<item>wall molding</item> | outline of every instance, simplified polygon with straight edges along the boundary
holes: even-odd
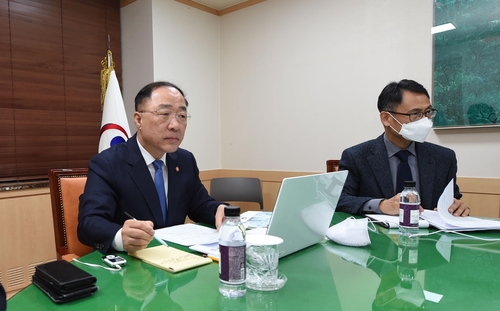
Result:
[[[235,5],[228,7],[224,9],[218,10],[202,4],[192,0],[174,0],[176,1],[195,8],[215,15],[220,16],[231,13],[235,11],[243,9],[256,4],[267,0],[247,0]],[[136,0],[128,0],[130,3]],[[127,0],[120,0],[125,1]]]

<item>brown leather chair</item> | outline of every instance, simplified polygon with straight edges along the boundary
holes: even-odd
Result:
[[[80,243],[77,236],[77,231],[79,204],[79,196],[83,193],[88,171],[85,167],[76,169],[53,169],[48,171],[52,208],[56,248],[58,259],[63,259],[69,261],[73,258],[76,258],[92,252],[92,248]]]
[[[338,171],[339,167],[340,160],[327,160],[326,163],[326,171],[329,172],[334,172]]]

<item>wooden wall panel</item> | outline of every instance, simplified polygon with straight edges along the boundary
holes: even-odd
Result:
[[[46,262],[55,260],[56,257],[50,197],[48,188],[0,192],[0,227],[2,231],[0,238],[0,245],[2,245],[2,251],[0,255],[0,281],[7,292],[21,289],[31,283],[31,276],[34,272],[34,266]]]
[[[500,194],[498,195],[472,193],[464,193],[462,199],[470,208],[470,215],[477,217],[493,217],[497,218],[500,217]]]
[[[464,195],[462,199],[471,209],[471,216],[500,217],[500,179],[492,178],[482,178],[462,177],[458,177],[457,182],[460,188],[460,192]]]

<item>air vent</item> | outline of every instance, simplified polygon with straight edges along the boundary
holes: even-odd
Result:
[[[17,268],[8,269],[7,272],[7,280],[8,288],[10,289],[14,289],[19,286],[19,287],[24,286],[24,278],[23,267],[15,267]]]

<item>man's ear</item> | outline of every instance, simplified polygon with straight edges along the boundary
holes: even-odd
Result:
[[[388,127],[392,124],[390,123],[392,118],[390,114],[387,112],[383,111],[381,112],[380,113],[380,119],[382,123],[385,127]]]
[[[137,112],[134,112],[133,120],[134,118],[134,123],[137,129],[140,130],[142,123],[142,117],[140,113],[136,111]]]

